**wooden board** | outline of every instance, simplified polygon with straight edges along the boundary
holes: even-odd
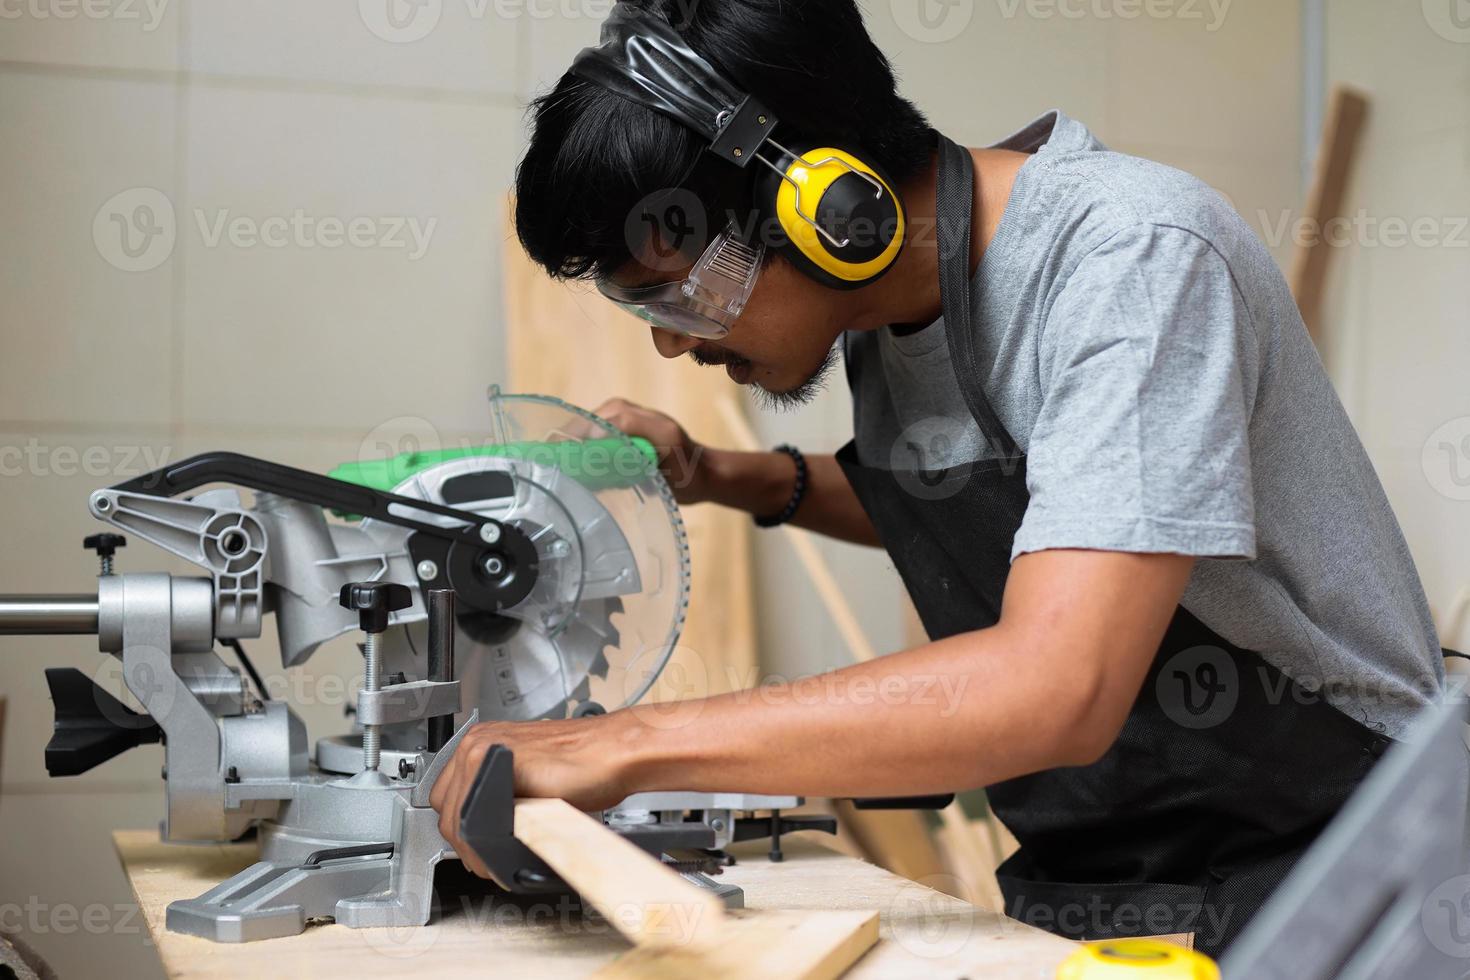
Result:
[[[611,397],[621,397],[666,413],[680,422],[696,441],[709,445],[728,445],[731,440],[722,420],[721,405],[737,401],[739,391],[732,385],[711,385],[708,375],[686,358],[669,361],[659,357],[652,345],[647,324],[606,301],[589,284],[555,282],[526,256],[514,238],[512,202],[508,200],[504,265],[508,391],[553,395],[591,411]],[[751,520],[745,515],[710,504],[682,509],[692,560],[691,596],[681,642],[650,695],[652,700],[669,700],[723,693],[752,686],[759,682],[751,560]]]
[[[163,921],[168,902],[198,895],[254,861],[256,845],[171,845],[160,842],[155,831],[116,831],[114,842],[168,976],[250,980],[265,976],[322,977],[435,977],[533,976],[550,980],[592,976],[630,948],[611,926],[564,915],[556,903],[530,907],[554,913],[539,916],[505,900],[440,892],[441,911],[433,924],[422,928],[355,930],[333,924],[315,925],[299,936],[242,945],[224,945],[165,931]],[[1050,976],[1076,945],[1020,923],[984,911],[822,846],[809,835],[795,835],[783,841],[787,860],[779,865],[766,861],[762,842],[736,846],[741,861],[719,879],[741,887],[752,914],[769,910],[879,912],[880,940],[846,975],[855,980],[895,980],[976,977],[1016,980]]]
[[[753,980],[833,980],[844,975],[879,939],[878,913],[869,911],[774,911],[733,920],[726,940],[706,949],[644,946],[628,952],[595,975],[602,980],[687,980],[691,978],[749,978]]]
[[[642,850],[561,799],[518,800],[515,815],[515,836],[530,848],[633,943],[641,945],[709,948],[717,942],[728,925],[723,904],[715,895],[688,882]]]
[[[1355,158],[1359,138],[1367,113],[1367,98],[1360,93],[1338,84],[1332,90],[1320,145],[1303,217],[1310,235],[1296,246],[1289,275],[1289,283],[1309,333],[1320,346],[1322,341],[1321,309],[1328,267],[1333,253],[1339,247],[1324,239],[1330,232],[1330,225],[1340,216]]]
[[[608,828],[560,799],[535,799],[516,803],[515,834],[637,947],[600,972],[599,977],[740,977],[764,980],[779,966],[780,975],[796,980],[830,980],[841,975],[878,940],[877,912],[775,912],[738,920],[727,916],[724,904],[713,893],[698,887]]]

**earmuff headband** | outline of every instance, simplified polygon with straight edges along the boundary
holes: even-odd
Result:
[[[624,98],[671,117],[710,141],[710,151],[743,169],[759,156],[755,152],[778,122],[776,115],[747,93],[742,92],[685,43],[666,20],[647,11],[618,2],[602,26],[599,45],[582,50],[571,64],[571,73],[599,85]]]

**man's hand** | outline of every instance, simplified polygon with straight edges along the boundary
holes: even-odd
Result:
[[[613,398],[601,404],[593,413],[609,422],[628,435],[645,438],[654,446],[658,454],[658,465],[674,493],[676,501],[682,506],[711,500],[712,476],[706,461],[707,449],[692,438],[678,422],[664,413],[638,405],[621,398]]]
[[[760,516],[778,515],[791,499],[797,475],[792,458],[779,452],[746,452],[708,447],[694,440],[677,421],[665,414],[616,397],[603,403],[594,412],[631,436],[641,436],[655,445],[661,470],[681,505],[710,502]],[[808,478],[805,498],[793,520],[794,525],[839,539],[870,546],[879,544],[877,533],[833,455],[807,455]]]
[[[623,773],[619,731],[623,728],[615,715],[582,719],[520,723],[494,722],[475,725],[464,736],[430,793],[430,804],[440,814],[439,829],[470,870],[484,878],[489,872],[459,835],[460,810],[491,746],[504,745],[514,753],[515,792],[518,797],[552,797],[565,799],[582,810],[601,810],[630,796]]]

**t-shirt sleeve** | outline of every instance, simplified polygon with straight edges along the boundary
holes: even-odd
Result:
[[[1223,257],[1195,233],[1172,226],[1144,224],[1120,232],[1081,260],[1058,294],[1044,324],[1039,355],[1043,402],[1028,448],[1027,479],[1031,501],[1014,543],[1013,556],[1057,547],[1249,558],[1256,554],[1249,429],[1261,357],[1250,317]]]

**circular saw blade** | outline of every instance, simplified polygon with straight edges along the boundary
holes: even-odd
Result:
[[[687,602],[689,574],[687,541],[677,507],[663,478],[652,465],[615,480],[591,471],[584,460],[574,467],[562,465],[567,441],[615,439],[632,454],[640,451],[607,423],[553,398],[492,395],[493,447],[519,446],[516,453],[469,455],[425,468],[393,489],[398,495],[442,503],[516,525],[530,538],[540,562],[536,584],[524,601],[498,615],[468,610],[456,616],[456,674],[464,688],[464,716],[477,707],[482,720],[529,720],[566,716],[579,704],[593,699],[610,710],[635,702],[651,686],[678,642]],[[408,664],[424,664],[428,626],[420,619],[401,628]],[[363,528],[376,536],[397,531],[366,521]]]

